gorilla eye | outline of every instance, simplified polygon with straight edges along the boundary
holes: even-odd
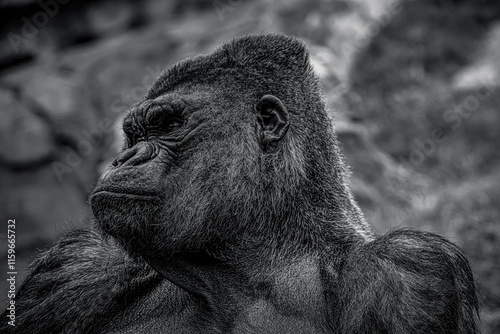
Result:
[[[179,128],[183,125],[182,121],[177,119],[175,119],[168,122],[168,124],[166,126],[166,130],[169,132],[173,131]]]

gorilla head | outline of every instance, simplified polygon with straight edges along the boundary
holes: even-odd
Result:
[[[283,35],[263,35],[238,38],[224,45],[212,53],[183,61],[164,72],[153,85],[143,100],[133,106],[124,118],[123,129],[126,135],[126,146],[101,178],[91,198],[91,205],[98,224],[105,233],[115,238],[131,252],[149,256],[167,256],[177,252],[194,252],[202,250],[215,254],[222,254],[235,245],[271,244],[291,249],[311,249],[328,244],[340,234],[363,238],[370,233],[346,185],[346,172],[323,100],[304,45],[296,39]]]

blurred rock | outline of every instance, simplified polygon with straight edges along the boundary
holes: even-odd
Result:
[[[45,160],[47,156],[51,155],[54,150],[51,136],[48,134],[51,132],[50,125],[43,122],[43,119],[37,116],[35,111],[30,110],[26,105],[22,105],[17,97],[18,93],[16,88],[0,87],[0,109],[3,111],[0,126],[0,159],[4,162],[10,161],[14,166],[17,163]]]
[[[496,24],[490,31],[483,43],[484,45],[476,57],[474,62],[457,73],[454,78],[452,84],[456,89],[463,90],[472,89],[485,86],[500,86],[500,24]]]

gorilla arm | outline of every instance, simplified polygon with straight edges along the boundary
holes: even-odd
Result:
[[[338,291],[339,303],[336,309],[339,313],[336,326],[338,333],[397,333],[401,334],[434,333],[478,333],[478,305],[473,276],[467,260],[461,250],[453,244],[434,234],[408,230],[398,230],[384,235],[361,247],[349,255],[341,269]]]
[[[64,236],[49,250],[34,262],[28,275],[16,297],[16,318],[15,327],[7,325],[7,321],[2,321],[0,332],[5,333],[86,333],[105,332],[127,327],[139,326],[134,333],[153,331],[160,325],[155,322],[159,314],[175,316],[182,311],[181,293],[179,289],[163,279],[141,259],[133,259],[126,255],[124,251],[113,243],[105,240],[95,232],[88,230],[75,230]],[[158,296],[168,296],[169,303],[162,302]]]

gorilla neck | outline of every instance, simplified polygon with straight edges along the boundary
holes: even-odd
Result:
[[[234,320],[243,317],[256,307],[267,309],[268,315],[292,312],[300,314],[306,319],[316,320],[327,316],[326,300],[324,295],[320,271],[321,266],[319,254],[305,254],[299,258],[292,258],[277,252],[262,251],[257,254],[248,250],[241,250],[237,258],[220,260],[203,252],[178,255],[164,260],[152,259],[147,261],[168,280],[197,297],[204,303],[204,307],[217,324],[225,324],[230,325]]]

